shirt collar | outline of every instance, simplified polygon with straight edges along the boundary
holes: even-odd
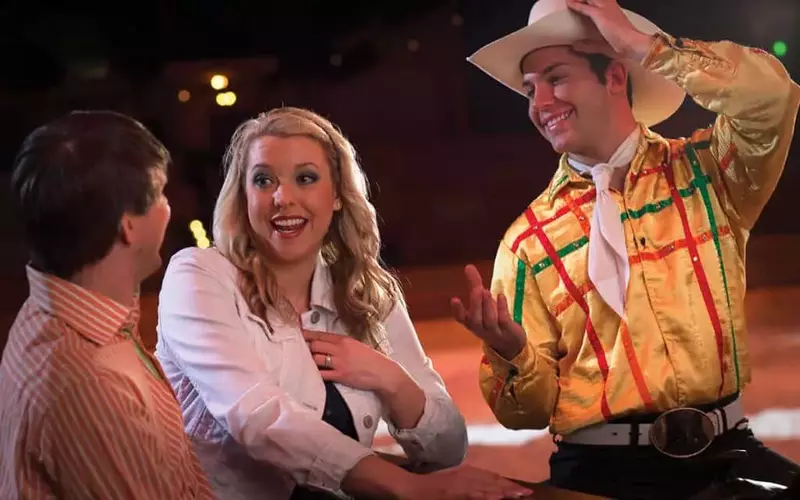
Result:
[[[68,324],[87,339],[102,346],[112,342],[123,327],[128,327],[133,335],[138,336],[138,322],[140,313],[138,295],[134,297],[134,306],[127,307],[101,294],[84,288],[76,284],[37,270],[28,265],[26,269],[31,301],[45,312]]]
[[[321,254],[317,258],[316,265],[312,279],[311,287],[310,304],[311,307],[320,307],[332,312],[336,311],[333,299],[333,284],[329,266],[324,260]]]
[[[567,154],[563,154],[560,158],[558,167],[547,189],[547,200],[551,205],[560,192],[567,186],[574,184],[582,184],[587,185],[592,184],[591,177],[587,178],[583,176],[571,166],[568,160]],[[665,140],[658,134],[652,131],[643,125],[639,124],[639,136],[637,149],[632,161],[629,171],[632,180],[637,178],[637,172],[641,169],[645,153],[650,145],[655,143],[664,144]]]

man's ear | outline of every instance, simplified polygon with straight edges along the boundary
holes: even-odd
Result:
[[[127,213],[123,213],[122,218],[120,224],[120,229],[119,233],[121,242],[126,245],[131,245],[135,238],[134,236],[135,222],[131,216]]]
[[[628,71],[622,62],[618,60],[612,60],[609,64],[606,70],[606,86],[611,94],[616,94],[627,95],[627,81],[629,77]]]

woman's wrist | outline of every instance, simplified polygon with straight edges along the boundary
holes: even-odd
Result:
[[[388,403],[393,399],[402,395],[402,393],[408,391],[410,386],[416,386],[416,384],[408,374],[399,364],[392,360],[389,360],[388,368],[380,379],[380,384],[376,391],[377,394],[384,403]]]
[[[369,455],[358,462],[348,473],[343,480],[341,486],[342,490],[350,494],[359,496],[398,499],[411,498],[410,493],[416,485],[416,475],[375,455]]]
[[[423,415],[426,399],[425,393],[411,376],[399,365],[394,362],[394,369],[385,377],[382,386],[376,392],[384,407],[388,409],[389,418],[397,429],[411,429],[415,428]]]

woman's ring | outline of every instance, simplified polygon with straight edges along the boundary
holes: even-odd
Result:
[[[324,360],[324,367],[327,369],[331,369],[332,367],[332,363],[331,356],[330,354],[326,354]]]

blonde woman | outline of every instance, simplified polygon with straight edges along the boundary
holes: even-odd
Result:
[[[347,494],[361,497],[422,498],[499,498],[524,494],[527,490],[494,474],[459,465],[465,457],[467,442],[465,423],[418,341],[397,282],[379,263],[380,244],[375,212],[367,197],[367,184],[352,146],[329,121],[305,109],[280,108],[243,123],[235,132],[225,160],[225,180],[215,208],[213,230],[216,248],[181,250],[169,262],[160,295],[158,356],[182,407],[187,430],[220,498],[308,499]],[[413,474],[379,457],[370,448],[379,421],[382,417],[412,463],[445,469],[429,475]]]

